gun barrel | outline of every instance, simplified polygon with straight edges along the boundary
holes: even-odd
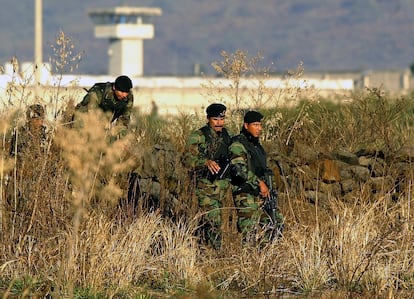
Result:
[[[227,172],[229,167],[230,167],[230,163],[231,162],[227,163],[225,167],[221,173],[219,177],[219,179],[223,179]]]

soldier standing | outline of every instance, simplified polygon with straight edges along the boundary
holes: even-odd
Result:
[[[208,123],[204,126],[191,134],[187,144],[186,164],[192,169],[196,182],[196,189],[195,191],[199,206],[205,213],[203,219],[201,229],[201,239],[215,248],[219,249],[221,245],[222,234],[221,230],[222,218],[221,208],[228,189],[230,185],[226,170],[229,168],[228,151],[228,147],[232,141],[228,131],[224,128],[226,108],[223,104],[215,103],[208,106],[206,110]]]
[[[245,115],[242,129],[239,135],[235,136],[229,148],[231,160],[232,172],[233,195],[238,217],[237,222],[238,229],[243,235],[244,241],[251,244],[256,244],[260,236],[264,236],[264,242],[269,238],[269,233],[273,233],[266,230],[270,221],[269,216],[264,212],[263,208],[264,200],[270,196],[269,186],[266,183],[265,176],[274,174],[267,166],[267,158],[266,153],[259,140],[262,130],[262,121],[263,115],[255,111],[248,111]],[[276,218],[281,230],[283,223],[283,216],[276,212]]]

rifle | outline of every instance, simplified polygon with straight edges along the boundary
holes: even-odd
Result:
[[[230,168],[230,160],[228,159],[222,159],[216,162],[220,165],[220,171],[216,174],[212,174],[210,171],[206,170],[208,171],[207,175],[207,179],[208,179],[212,182],[214,182],[216,180],[221,180],[227,177],[227,174]]]
[[[270,224],[268,228],[271,230],[270,241],[273,241],[275,238],[280,237],[283,229],[283,224],[278,222],[276,216],[278,205],[278,195],[277,190],[273,189],[272,178],[272,174],[266,174],[265,178],[265,182],[269,189],[269,196],[265,200],[263,207],[263,209],[270,219]]]
[[[221,168],[219,173],[218,175],[218,179],[220,180],[226,177],[228,171],[230,167],[230,161],[228,161],[228,162],[225,166],[223,170]]]

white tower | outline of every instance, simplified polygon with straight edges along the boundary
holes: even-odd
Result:
[[[152,39],[154,36],[154,25],[147,23],[152,16],[160,16],[162,12],[161,8],[141,7],[131,7],[124,6],[107,9],[97,9],[88,13],[95,25],[95,37],[100,38],[109,38],[109,47],[108,51],[109,59],[108,74],[112,76],[124,75],[133,76],[142,76],[144,72],[143,47],[143,39]]]

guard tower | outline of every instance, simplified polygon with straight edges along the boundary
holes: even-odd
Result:
[[[144,72],[143,47],[143,39],[152,39],[154,36],[154,26],[149,23],[152,16],[160,16],[162,12],[161,8],[143,7],[134,7],[122,6],[108,9],[98,9],[88,12],[95,26],[95,37],[100,38],[109,38],[109,46],[108,53],[109,59],[108,74],[112,76],[117,76],[123,74],[130,76],[142,76]]]

